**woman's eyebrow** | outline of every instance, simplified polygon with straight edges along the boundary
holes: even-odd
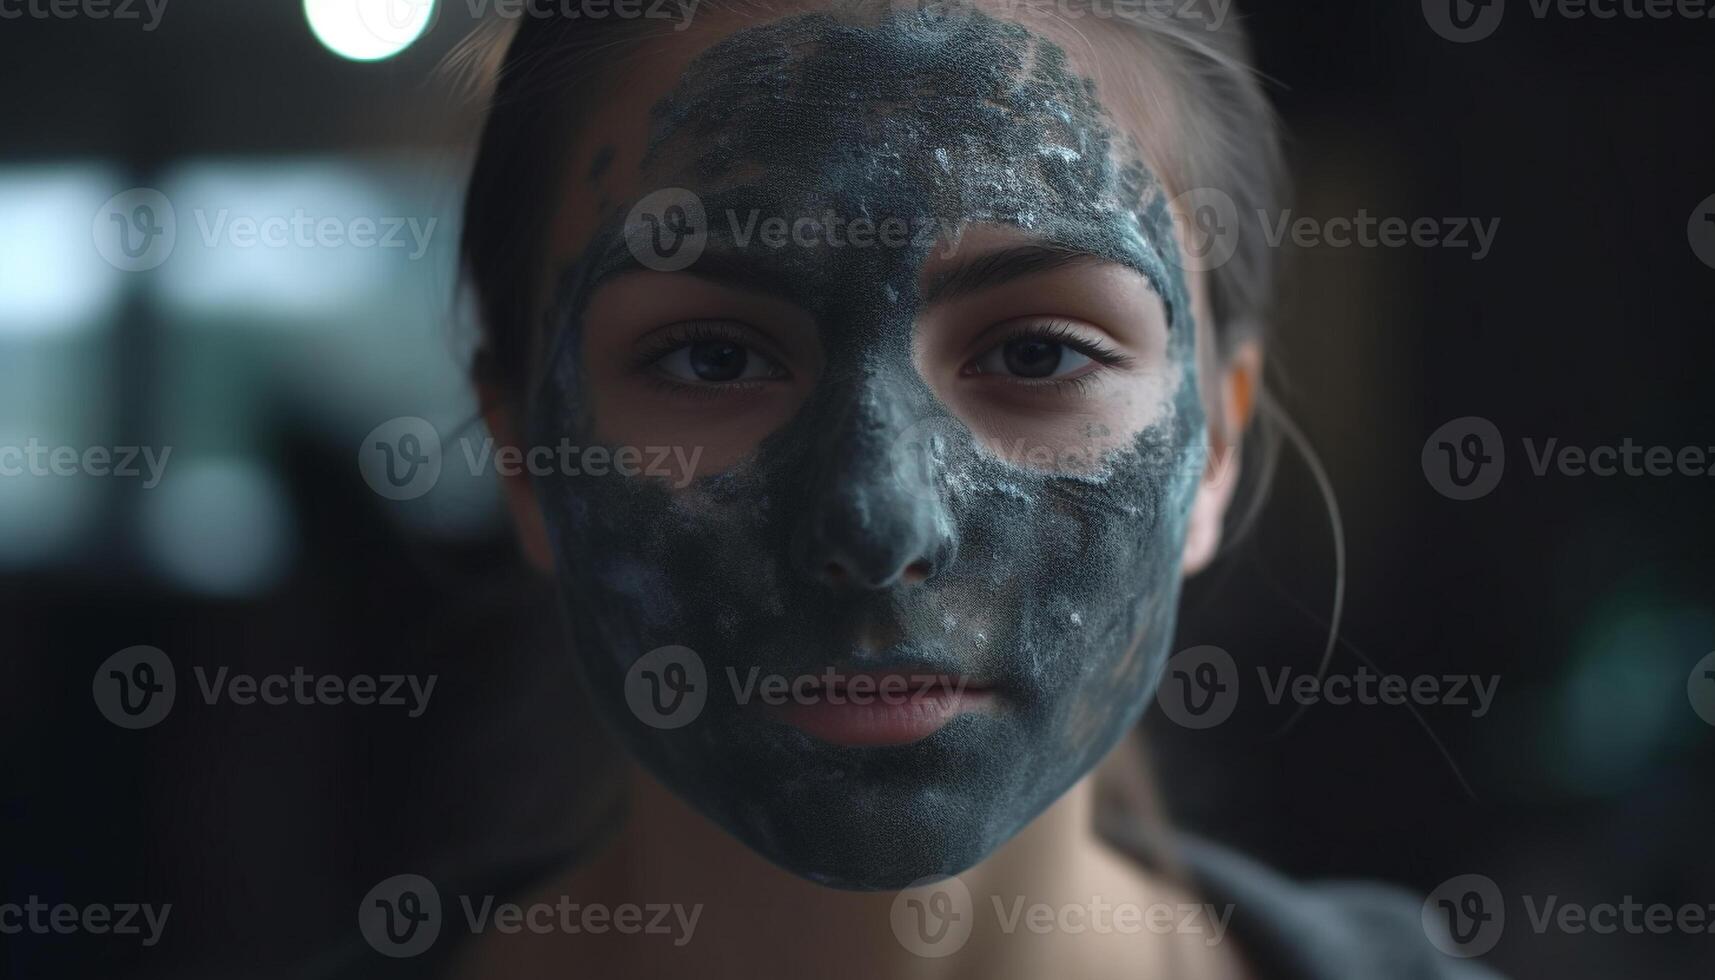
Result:
[[[681,270],[682,274],[705,280],[715,284],[768,295],[806,309],[810,308],[815,294],[805,279],[766,261],[759,261],[744,252],[710,248],[702,253],[692,264]],[[639,262],[634,268],[644,268]]]
[[[1054,245],[1032,244],[1017,246],[985,254],[952,270],[934,276],[924,288],[923,305],[941,302],[998,286],[1016,279],[1067,266],[1082,265],[1112,264],[1110,260],[1090,252]]]

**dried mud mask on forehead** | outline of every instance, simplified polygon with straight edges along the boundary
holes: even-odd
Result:
[[[826,363],[798,411],[739,464],[676,489],[657,479],[552,475],[538,481],[579,666],[605,716],[644,766],[677,794],[769,859],[812,880],[847,888],[885,888],[970,867],[1012,836],[1098,762],[1143,711],[1171,641],[1181,553],[1205,427],[1194,371],[1194,330],[1163,191],[1059,48],[1020,26],[974,13],[894,12],[863,24],[807,14],[738,32],[706,50],[654,112],[640,186],[694,191],[709,218],[705,260],[741,260],[791,294],[815,320]],[[866,248],[742,245],[732,231],[749,220],[832,214],[847,219],[997,225],[1128,267],[1147,278],[1168,310],[1167,371],[1177,382],[1150,426],[1079,473],[1018,466],[985,450],[916,372],[911,347],[932,240]],[[964,715],[912,745],[859,748],[822,742],[738,703],[748,676],[820,674],[827,667],[959,673],[993,685],[994,710]],[[583,314],[602,279],[638,265],[621,220],[612,215],[562,282],[530,421],[533,441],[595,443],[601,428],[582,363]],[[627,671],[648,653],[667,646],[690,647],[706,678],[706,701],[693,721],[667,729],[626,701]],[[918,558],[933,569],[926,581],[865,588],[828,586],[815,572],[835,554],[876,583]]]

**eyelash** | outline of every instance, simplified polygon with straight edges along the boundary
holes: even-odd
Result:
[[[706,341],[721,341],[743,346],[755,356],[763,358],[783,373],[776,358],[761,351],[753,336],[722,321],[698,320],[674,324],[657,333],[635,357],[631,367],[649,383],[672,394],[700,398],[715,398],[735,392],[753,390],[761,385],[758,381],[738,381],[691,384],[673,378],[652,368],[669,354],[689,345]]]
[[[735,329],[721,321],[703,320],[675,324],[658,333],[635,357],[633,369],[651,384],[671,393],[702,398],[716,398],[736,391],[751,390],[760,386],[757,381],[691,384],[674,379],[652,368],[669,354],[691,344],[707,341],[721,341],[739,344],[778,367],[777,360],[760,351],[746,331]],[[1048,387],[1060,393],[1081,393],[1087,390],[1097,376],[1109,369],[1127,367],[1135,360],[1131,355],[1093,340],[1073,329],[1065,321],[1050,320],[1027,323],[1008,331],[995,341],[996,346],[1021,340],[1040,340],[1063,345],[1089,358],[1099,368],[1077,376],[1034,381],[1010,379],[1010,383],[1034,387]]]
[[[719,326],[720,321],[684,321],[670,325],[650,337],[646,346],[635,354],[633,368],[646,369],[670,353],[689,344],[714,340],[740,343],[747,339],[739,331]]]
[[[1099,367],[1095,370],[1073,377],[1033,381],[1010,378],[1011,383],[1034,387],[1047,387],[1061,393],[1082,393],[1093,383],[1095,378],[1110,369],[1129,367],[1136,359],[1119,350],[1089,339],[1086,335],[1071,328],[1067,321],[1049,320],[1026,323],[1006,332],[996,342],[996,346],[1020,340],[1042,340],[1063,345],[1087,357]]]

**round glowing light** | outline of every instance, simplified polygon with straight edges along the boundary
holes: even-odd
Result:
[[[305,14],[312,32],[328,49],[345,58],[357,61],[374,61],[394,56],[414,42],[427,28],[435,13],[436,0],[304,0]]]

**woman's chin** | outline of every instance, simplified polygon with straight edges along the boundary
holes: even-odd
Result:
[[[1005,841],[991,840],[978,833],[949,833],[949,828],[926,816],[917,826],[913,837],[901,832],[905,826],[895,820],[886,834],[844,824],[837,828],[771,828],[770,833],[753,837],[748,831],[734,830],[736,836],[773,864],[798,877],[824,887],[857,892],[897,891],[919,883],[924,879],[952,876],[976,866]],[[831,830],[845,838],[832,843],[822,843],[823,835]]]
[[[744,769],[759,776],[742,792],[705,795],[698,806],[744,845],[790,873],[824,886],[855,891],[896,890],[930,877],[961,873],[980,862],[1019,831],[1058,796],[1063,787],[1037,785],[1024,777],[1029,767],[1005,765],[1011,742],[995,719],[966,714],[929,737],[904,746],[861,748],[830,745],[798,735],[814,748],[815,763],[801,767],[761,765]]]

